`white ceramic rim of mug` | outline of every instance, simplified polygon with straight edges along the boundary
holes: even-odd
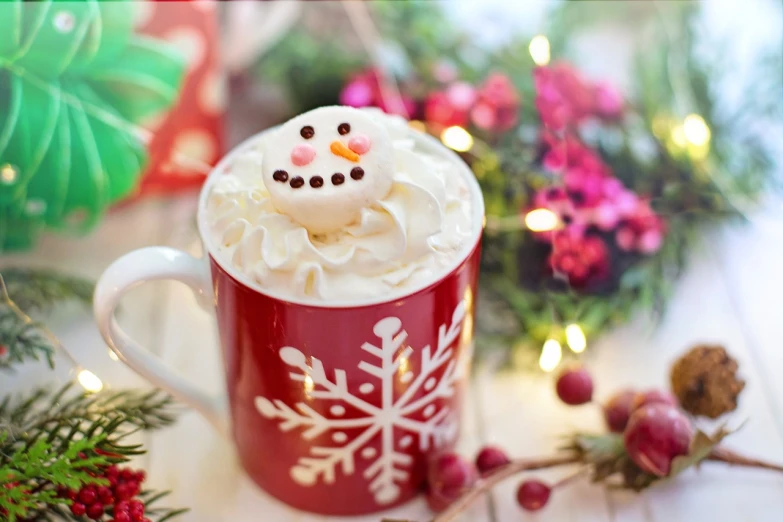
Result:
[[[222,262],[220,253],[213,243],[207,220],[206,204],[212,187],[220,176],[237,156],[253,148],[264,134],[272,131],[277,127],[272,127],[248,138],[231,150],[211,171],[200,192],[197,217],[198,227],[202,242],[209,256],[231,277],[256,292],[281,301],[299,305],[322,308],[358,308],[388,303],[414,295],[442,281],[463,264],[476,248],[481,237],[484,225],[484,204],[482,192],[475,176],[463,159],[432,136],[409,128],[410,135],[426,152],[439,156],[455,164],[470,190],[472,201],[471,209],[474,229],[471,238],[445,268],[441,276],[436,279],[425,282],[401,292],[393,292],[379,297],[331,302],[282,294],[263,287],[226,263]]]

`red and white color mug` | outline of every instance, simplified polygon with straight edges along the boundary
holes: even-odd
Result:
[[[431,137],[415,132],[419,148],[455,163],[455,171],[464,176],[473,198],[474,233],[471,240],[438,279],[403,296],[343,304],[307,301],[266,292],[220,259],[209,235],[205,211],[207,196],[216,178],[227,170],[235,157],[253,145],[253,137],[227,156],[210,175],[201,193],[198,222],[207,255],[201,260],[172,248],[154,247],[133,251],[113,263],[98,281],[93,308],[103,337],[120,358],[134,370],[203,414],[220,430],[232,437],[241,463],[251,478],[267,492],[296,508],[327,515],[351,515],[371,513],[404,503],[416,495],[424,482],[427,456],[450,447],[457,437],[462,398],[469,368],[472,344],[473,306],[478,276],[484,203],[477,182],[466,165],[457,156]],[[225,399],[208,396],[132,340],[117,324],[112,314],[124,293],[140,282],[174,278],[192,287],[203,307],[214,310],[218,320],[225,370],[228,412],[224,409]]]

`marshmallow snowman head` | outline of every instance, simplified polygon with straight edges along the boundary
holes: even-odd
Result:
[[[262,170],[263,179],[275,208],[301,224],[311,233],[326,233],[340,230],[357,220],[362,209],[386,197],[391,189],[394,170],[394,155],[392,141],[386,129],[376,122],[365,112],[354,108],[333,106],[316,109],[293,118],[278,129],[265,141]]]

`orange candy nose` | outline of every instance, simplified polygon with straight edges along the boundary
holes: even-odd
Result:
[[[330,144],[330,149],[333,154],[340,156],[354,163],[359,163],[360,155],[351,150],[345,145],[339,141],[335,141]]]

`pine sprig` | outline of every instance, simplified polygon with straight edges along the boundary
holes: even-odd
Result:
[[[90,306],[94,289],[94,283],[84,278],[61,274],[51,270],[33,269],[18,267],[8,267],[0,271],[6,285],[8,297],[12,299],[17,306],[27,314],[46,312],[54,305],[67,301],[77,301],[86,306]]]
[[[10,369],[12,365],[29,360],[39,361],[44,359],[50,368],[54,368],[54,358],[55,350],[54,345],[45,333],[41,325],[18,311],[10,300],[2,292],[0,287],[0,369]]]
[[[30,360],[37,361],[44,360],[50,368],[54,368],[54,356],[58,342],[43,324],[32,319],[29,314],[45,312],[61,302],[73,300],[89,305],[91,301],[94,285],[89,281],[81,278],[62,275],[52,271],[20,268],[6,268],[0,274],[0,369],[10,369],[12,365]]]
[[[27,398],[12,405],[9,398],[0,403],[0,425],[4,425],[12,434],[31,433],[42,430],[52,436],[57,435],[62,436],[67,435],[77,424],[82,432],[103,430],[113,432],[121,428],[126,431],[130,429],[154,430],[170,425],[176,420],[173,411],[174,401],[170,396],[158,390],[147,391],[131,390],[108,390],[97,393],[81,393],[73,394],[74,385],[70,383],[55,392],[44,388],[35,390]]]
[[[18,518],[26,518],[31,511],[39,510],[43,506],[58,504],[69,505],[71,501],[57,496],[56,487],[76,489],[88,484],[105,485],[109,482],[94,475],[101,466],[108,466],[111,462],[109,457],[95,453],[95,449],[106,439],[106,435],[103,434],[75,441],[63,450],[40,438],[32,443],[22,443],[0,468],[0,512],[4,511],[10,522],[14,522]],[[3,433],[0,437],[0,445],[6,444],[8,435]],[[90,456],[84,456],[89,452]]]
[[[84,485],[99,482],[90,473],[110,465],[128,461],[131,457],[144,453],[142,446],[123,442],[127,436],[140,430],[154,430],[171,424],[175,421],[173,399],[160,391],[108,390],[93,394],[75,391],[73,383],[56,390],[41,388],[16,398],[7,396],[0,401],[0,489],[0,513],[5,509],[12,522],[17,517],[45,521],[84,520],[72,515],[68,508],[69,501],[56,496],[56,488],[61,486],[77,490]],[[185,510],[149,507],[167,494],[149,491],[139,496],[148,505],[147,516],[159,522],[181,514]]]

